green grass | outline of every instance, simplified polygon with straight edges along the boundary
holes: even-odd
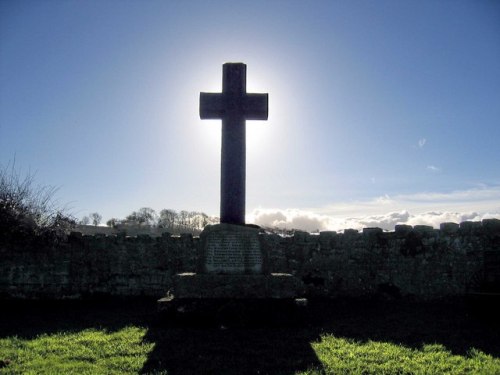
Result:
[[[104,329],[86,329],[78,332],[68,333],[42,334],[32,339],[23,339],[16,337],[11,337],[0,339],[0,356],[8,365],[0,369],[0,373],[33,374],[135,374],[141,370],[154,344],[142,342],[147,328],[130,326],[115,332],[108,332]]]
[[[112,305],[58,304],[48,307],[28,305],[14,308],[0,315],[0,374],[206,374],[466,374],[500,374],[499,324],[470,314],[459,306],[410,306],[342,304],[312,306],[302,324],[271,324],[227,329],[219,325],[188,322],[181,323],[158,317],[152,304],[131,304]]]
[[[8,365],[0,369],[0,373],[28,374],[136,374],[140,372],[155,344],[142,341],[146,333],[146,328],[131,326],[112,333],[102,330],[88,329],[73,333],[44,334],[29,340],[11,337],[0,340],[0,356]],[[359,374],[363,373],[390,374],[500,374],[500,360],[474,349],[466,356],[454,355],[440,344],[426,345],[421,349],[417,350],[389,343],[371,341],[364,343],[331,335],[324,335],[319,341],[310,343],[321,364],[319,369],[312,368],[302,374]]]
[[[474,349],[466,356],[454,355],[442,345],[438,344],[425,345],[419,350],[384,342],[370,342],[362,343],[343,338],[328,335],[321,338],[319,342],[311,343],[323,367],[321,371],[311,370],[306,374],[362,374],[366,373],[383,374],[500,374],[500,360]]]

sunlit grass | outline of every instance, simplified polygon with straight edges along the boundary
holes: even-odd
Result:
[[[130,326],[115,332],[107,332],[103,330],[88,329],[73,333],[44,334],[32,339],[22,339],[15,337],[0,339],[0,358],[3,362],[4,367],[0,369],[0,373],[11,374],[138,374],[154,344],[143,342],[145,328]]]
[[[0,374],[138,374],[154,348],[154,344],[143,340],[148,329],[137,326],[129,326],[112,332],[101,329],[87,329],[76,332],[69,332],[49,334],[43,334],[31,339],[22,339],[14,336],[0,339]],[[425,345],[419,350],[391,343],[370,341],[360,342],[328,334],[321,336],[319,340],[310,343],[321,364],[321,368],[312,368],[302,374],[500,374],[500,360],[477,350],[472,349],[467,356],[454,355],[440,344]],[[172,347],[171,350],[190,350],[190,348],[178,348]],[[273,373],[281,373],[278,366]],[[284,331],[283,340],[288,340]]]
[[[320,341],[311,344],[323,366],[321,370],[312,369],[302,374],[423,374],[451,374],[455,375],[462,374],[500,374],[500,360],[492,357],[474,349],[466,356],[454,355],[443,346],[439,344],[425,345],[419,350],[390,343],[369,341],[365,343],[343,338],[338,338],[332,335],[326,335],[321,337]]]

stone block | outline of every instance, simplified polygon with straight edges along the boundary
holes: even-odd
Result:
[[[294,232],[293,241],[296,243],[303,243],[308,242],[311,235],[310,234],[310,233],[302,231],[296,231]]]
[[[290,274],[283,273],[264,275],[228,275],[184,273],[174,276],[174,287],[173,294],[175,298],[191,298],[214,299],[246,299],[253,298],[257,299],[268,298],[294,298],[303,296],[304,291],[304,287],[301,281]]]
[[[324,232],[320,232],[319,237],[320,250],[323,252],[328,252],[331,250],[332,240],[336,237],[337,233],[334,231],[322,231]]]
[[[486,219],[482,220],[482,226],[485,232],[489,234],[499,234],[500,236],[500,220],[492,218],[493,219]]]
[[[443,234],[454,234],[458,232],[459,230],[459,224],[451,222],[448,222],[440,224],[440,229]]]
[[[482,232],[482,223],[480,222],[466,221],[461,223],[460,224],[460,231],[466,234],[470,234],[480,232]]]
[[[426,234],[434,232],[434,228],[432,226],[424,225],[415,225],[414,227],[414,231],[422,234]]]
[[[363,234],[366,235],[373,235],[381,233],[383,233],[383,231],[382,229],[377,227],[372,227],[374,228],[363,228]]]
[[[412,231],[413,229],[414,228],[410,225],[400,224],[395,226],[395,232],[402,233],[407,233]]]
[[[138,241],[142,243],[148,243],[152,241],[152,239],[150,235],[148,234],[137,234],[136,238],[137,240]]]
[[[355,229],[347,229],[345,230],[344,231],[344,235],[355,235],[359,233],[359,231]]]

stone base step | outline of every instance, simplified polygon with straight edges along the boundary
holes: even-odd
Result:
[[[282,273],[277,273],[265,275],[231,275],[209,274],[183,273],[175,276],[174,281],[174,288],[172,293],[175,298],[226,299],[293,299],[303,297],[305,289],[302,281],[290,274]]]
[[[171,296],[158,300],[158,311],[161,315],[164,324],[181,325],[193,325],[225,327],[254,326],[284,326],[300,324],[306,321],[308,299],[225,299],[175,298]]]

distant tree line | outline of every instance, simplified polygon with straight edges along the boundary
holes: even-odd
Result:
[[[182,210],[178,211],[171,209],[163,209],[158,213],[153,209],[149,207],[144,207],[134,211],[125,217],[125,219],[111,218],[105,223],[109,227],[126,231],[128,227],[158,228],[165,232],[175,234],[186,233],[199,234],[207,224],[218,224],[221,220],[217,217],[212,217],[202,212]],[[284,228],[263,226],[261,229],[268,233],[273,233],[285,237],[293,236],[297,230]],[[99,213],[95,212],[81,218],[79,225],[92,225],[96,226],[100,224],[102,217]]]
[[[113,228],[124,229],[129,226],[139,226],[153,228],[158,228],[171,233],[190,233],[197,234],[201,232],[206,225],[219,223],[219,218],[209,216],[203,212],[182,210],[178,211],[171,209],[163,209],[158,213],[153,209],[149,207],[144,207],[127,215],[125,219],[112,218],[107,221],[106,225]],[[97,212],[84,217],[80,220],[80,224],[87,225],[91,223],[96,226],[100,224],[102,216]]]
[[[293,229],[281,228],[276,226],[274,227],[263,226],[261,229],[268,233],[276,234],[282,237],[290,237],[294,236],[295,233],[301,230]]]

